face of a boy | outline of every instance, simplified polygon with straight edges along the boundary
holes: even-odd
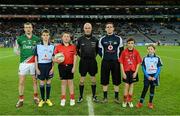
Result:
[[[64,35],[63,33],[62,39],[64,43],[69,43],[71,38],[70,39],[70,35],[65,33]]]
[[[127,44],[128,49],[132,50],[134,47],[134,41],[129,41]]]
[[[150,48],[149,46],[147,50],[149,54],[154,54],[155,53],[155,49],[154,48],[150,46]]]
[[[43,40],[44,41],[48,41],[50,37],[49,33],[42,33],[42,36],[41,36]]]

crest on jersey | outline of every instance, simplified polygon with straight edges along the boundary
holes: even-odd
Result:
[[[109,51],[113,50],[113,46],[111,44],[108,46],[108,50],[111,50]]]

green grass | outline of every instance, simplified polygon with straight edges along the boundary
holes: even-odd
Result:
[[[42,108],[38,108],[33,102],[33,95],[32,80],[30,76],[26,77],[25,91],[24,96],[25,94],[25,100],[23,108],[17,109],[14,107],[18,99],[18,71],[19,57],[14,55],[13,54],[13,50],[8,48],[0,48],[0,114],[3,115],[9,114],[10,115],[23,115],[21,114],[28,115],[88,115],[88,107],[86,99],[82,104],[77,104],[73,107],[69,107],[69,94],[67,93],[68,99],[67,97],[67,102],[65,107],[61,107],[59,104],[60,88],[61,83],[59,79],[57,69],[57,64],[55,67],[55,75],[52,81],[51,99],[56,104],[52,107],[45,106]],[[162,57],[163,65],[163,69],[162,67],[160,86],[156,88],[155,95],[154,99],[155,109],[151,110],[147,108],[147,104],[149,97],[149,91],[146,97],[144,107],[141,109],[131,108],[133,109],[127,108],[122,108],[121,105],[118,105],[113,102],[114,96],[112,82],[110,84],[108,93],[109,103],[107,104],[94,104],[94,109],[95,115],[118,115],[122,114],[126,115],[127,114],[132,115],[130,114],[137,115],[143,114],[152,115],[159,115],[180,114],[180,83],[179,75],[180,57],[179,52],[180,54],[180,47],[176,46],[164,46],[160,47],[157,47],[157,54]],[[134,95],[134,99],[133,103],[136,104],[140,96],[142,90],[143,84],[143,76],[140,68],[139,73],[140,81],[135,84]],[[101,58],[97,57],[99,68],[97,76],[97,94],[99,99],[102,99],[102,87],[100,84],[100,66]],[[91,84],[89,76],[86,80],[85,84],[84,99],[87,96],[91,96]],[[75,87],[75,94],[77,100],[79,93],[78,87],[79,83],[79,77],[78,68],[77,68],[74,79]],[[140,52],[142,56],[146,55],[146,47],[136,47]],[[123,82],[120,86],[120,93],[121,101],[122,103],[123,86]]]

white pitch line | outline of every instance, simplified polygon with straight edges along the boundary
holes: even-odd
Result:
[[[88,108],[89,116],[94,116],[94,109],[92,101],[92,98],[89,96],[87,96],[86,99],[88,104]]]
[[[9,56],[4,56],[0,57],[0,59],[2,59],[14,56],[16,55],[7,55]]]

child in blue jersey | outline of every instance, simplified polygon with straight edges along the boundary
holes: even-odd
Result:
[[[41,32],[42,43],[37,45],[35,49],[35,57],[36,71],[37,77],[40,81],[40,87],[41,99],[43,99],[39,102],[38,107],[42,107],[44,103],[47,103],[49,107],[53,105],[49,98],[50,97],[51,83],[51,79],[53,76],[53,65],[54,49],[54,45],[51,45],[49,41],[50,35],[50,34],[49,30],[45,29]],[[45,97],[45,83],[46,85],[46,100]]]
[[[155,51],[155,46],[151,44],[147,46],[148,55],[143,58],[142,67],[142,68],[144,75],[144,85],[141,96],[140,100],[137,104],[136,106],[137,108],[141,108],[143,105],[144,99],[150,85],[150,96],[148,106],[151,109],[155,108],[154,107],[152,102],[153,100],[155,88],[155,86],[158,86],[159,84],[159,75],[161,70],[162,64],[160,57],[156,56]]]

